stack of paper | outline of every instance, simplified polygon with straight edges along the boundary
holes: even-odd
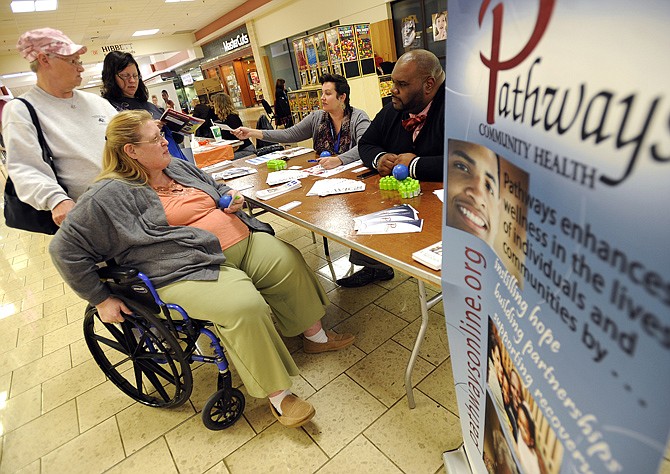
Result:
[[[331,179],[323,179],[316,182],[315,183],[307,194],[307,196],[315,195],[322,196],[355,192],[361,191],[365,191],[365,183],[356,180],[337,178]]]
[[[266,183],[271,186],[278,184],[284,183],[290,181],[304,178],[308,176],[304,171],[294,170],[290,170],[286,169],[272,172],[267,175]]]
[[[227,180],[239,177],[248,175],[253,173],[257,173],[256,169],[249,167],[236,167],[230,169],[215,173],[211,175],[214,180]]]
[[[423,223],[423,220],[418,218],[418,213],[410,204],[404,204],[363,216],[354,218],[354,229],[361,235],[383,234],[406,233],[421,232]]]
[[[218,163],[217,163],[201,168],[201,170],[207,173],[213,173],[222,169],[232,166],[233,162],[228,160],[225,160]]]
[[[301,147],[295,147],[284,150],[268,153],[264,155],[251,158],[247,159],[246,162],[254,165],[258,165],[266,162],[272,159],[282,159],[287,160],[292,157],[307,153],[313,152],[314,150],[309,148]]]
[[[309,174],[315,176],[323,177],[324,178],[332,176],[347,170],[353,168],[362,164],[362,160],[358,160],[348,164],[341,165],[331,169],[325,169],[319,164],[306,169],[304,171]]]

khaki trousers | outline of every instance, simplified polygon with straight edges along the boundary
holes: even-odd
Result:
[[[226,263],[221,266],[218,281],[179,281],[158,289],[159,296],[165,301],[181,305],[192,318],[212,321],[231,362],[235,367],[250,395],[262,399],[271,393],[289,388],[292,382],[289,376],[298,374],[299,370],[273,324],[271,312],[275,315],[278,327],[284,336],[297,336],[325,315],[325,308],[328,303],[327,295],[297,249],[267,233],[258,232],[252,234],[246,239],[225,250]]]

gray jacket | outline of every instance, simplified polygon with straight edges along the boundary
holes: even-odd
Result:
[[[156,192],[148,186],[115,179],[107,179],[94,184],[79,200],[53,239],[49,247],[54,265],[67,283],[80,297],[95,305],[105,300],[110,294],[109,289],[99,281],[96,272],[97,264],[113,258],[120,264],[136,268],[147,275],[157,287],[181,280],[214,280],[218,278],[219,267],[225,260],[218,238],[212,233],[191,226],[169,226],[163,206]],[[217,184],[210,176],[183,160],[173,159],[165,171],[167,175],[186,186],[197,188],[207,193],[216,201],[231,188],[223,184]],[[273,233],[270,226],[240,211],[236,215],[252,230]]]
[[[262,139],[266,141],[281,143],[293,143],[309,139],[315,139],[319,126],[323,116],[326,112],[322,110],[312,112],[298,123],[290,128],[277,130],[262,130],[263,135]],[[350,129],[352,134],[351,141],[351,148],[347,151],[338,156],[344,165],[360,159],[359,157],[357,144],[370,124],[370,119],[364,111],[359,109],[353,108],[350,124]]]

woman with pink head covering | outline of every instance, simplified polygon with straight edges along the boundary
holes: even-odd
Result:
[[[18,198],[37,209],[50,210],[55,224],[60,225],[78,198],[87,188],[101,169],[102,154],[106,125],[116,112],[108,102],[95,94],[84,93],[75,89],[81,84],[84,68],[80,57],[87,52],[86,46],[74,42],[61,31],[51,28],[40,28],[23,33],[17,43],[18,52],[30,63],[30,68],[37,76],[36,85],[21,97],[29,102],[36,111],[43,133],[52,152],[58,181],[52,169],[44,162],[36,131],[26,105],[18,100],[12,100],[4,108],[2,115],[2,130],[7,152],[7,171],[14,184]]]

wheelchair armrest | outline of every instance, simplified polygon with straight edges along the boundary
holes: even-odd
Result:
[[[97,269],[97,272],[101,280],[112,280],[120,284],[124,284],[128,283],[136,278],[139,272],[137,269],[131,267],[115,266],[108,266]]]

